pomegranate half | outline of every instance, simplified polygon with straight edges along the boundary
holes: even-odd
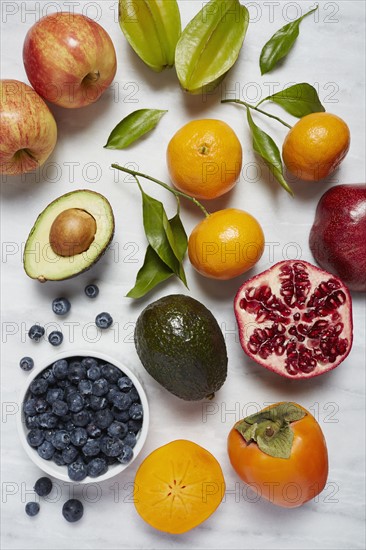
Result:
[[[307,262],[298,260],[281,261],[269,269],[246,281],[237,292],[234,302],[234,306],[241,344],[245,353],[258,363],[282,376],[294,379],[310,378],[324,373],[337,367],[349,354],[352,344],[352,303],[348,289],[339,278]]]

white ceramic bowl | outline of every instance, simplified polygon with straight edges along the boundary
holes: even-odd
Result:
[[[131,461],[125,465],[118,463],[109,466],[106,473],[96,478],[87,477],[78,483],[90,483],[100,482],[111,478],[117,475],[126,469],[136,458],[140,452],[143,446],[147,436],[149,421],[149,410],[147,398],[145,391],[141,383],[133,372],[119,361],[103,353],[95,351],[76,350],[55,354],[38,367],[33,369],[29,375],[21,391],[19,401],[20,403],[19,412],[17,416],[17,425],[21,443],[29,458],[41,469],[46,473],[62,481],[73,483],[70,479],[67,472],[67,466],[58,466],[51,460],[42,459],[38,454],[37,450],[29,445],[27,439],[27,435],[29,431],[25,424],[25,416],[23,410],[23,403],[28,393],[31,382],[44,370],[54,363],[56,360],[74,357],[92,357],[110,363],[118,368],[131,379],[139,395],[143,409],[143,423],[140,431],[137,435],[137,441],[133,451],[133,457]]]

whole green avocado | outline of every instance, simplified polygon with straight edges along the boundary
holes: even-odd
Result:
[[[136,350],[143,365],[149,374],[166,389],[179,398],[189,401],[196,401],[206,398],[212,398],[215,392],[221,388],[227,376],[227,354],[225,341],[221,330],[213,314],[200,302],[188,296],[178,294],[164,297],[148,305],[140,314],[137,321],[134,334]]]

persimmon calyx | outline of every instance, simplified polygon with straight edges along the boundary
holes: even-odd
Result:
[[[289,459],[291,453],[294,435],[290,424],[303,418],[307,413],[295,403],[289,402],[274,405],[260,412],[247,417],[236,424],[235,428],[242,436],[248,444],[253,441],[257,444],[259,449],[270,456],[277,458]]]

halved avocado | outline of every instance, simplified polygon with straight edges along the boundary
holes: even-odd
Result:
[[[56,199],[47,206],[38,217],[26,241],[23,258],[24,268],[28,276],[41,282],[49,280],[63,280],[73,277],[90,268],[98,261],[107,248],[113,237],[115,225],[113,212],[110,204],[104,196],[96,192],[88,190],[76,190],[63,195]]]

